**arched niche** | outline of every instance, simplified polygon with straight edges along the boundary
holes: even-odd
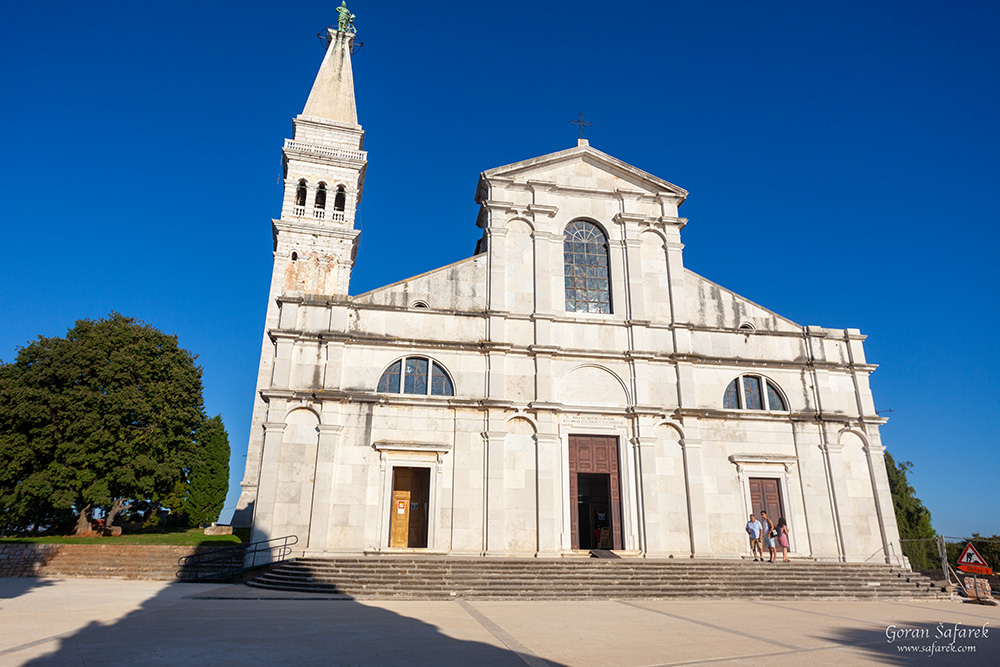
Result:
[[[557,397],[560,402],[573,405],[582,405],[627,407],[630,403],[628,394],[622,381],[615,373],[603,367],[594,365],[583,365],[572,370],[561,378],[558,384]]]

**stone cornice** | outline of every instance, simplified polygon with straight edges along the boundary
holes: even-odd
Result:
[[[798,462],[797,456],[778,455],[742,454],[733,454],[728,457],[729,462],[742,466],[756,464],[771,464],[792,465]]]
[[[535,204],[530,204],[528,207],[528,211],[533,214],[543,214],[550,218],[555,216],[558,212],[558,207]]]
[[[649,216],[638,214],[621,212],[616,214],[612,217],[612,221],[618,224],[622,224],[622,225],[630,223],[639,224],[645,222]]]
[[[454,448],[450,443],[440,442],[426,442],[404,441],[380,440],[373,443],[372,448],[380,452],[389,451],[424,452],[445,453],[450,451]]]
[[[582,323],[609,326],[643,326],[663,330],[685,330],[698,333],[720,333],[743,336],[784,337],[801,338],[805,337],[830,339],[839,341],[850,340],[864,340],[868,337],[854,329],[824,329],[820,327],[810,327],[810,331],[787,331],[763,329],[745,330],[734,328],[703,326],[687,322],[659,322],[629,319],[606,314],[554,313],[516,313],[485,309],[479,310],[426,309],[431,311],[462,316],[477,317],[499,316],[517,320],[545,320],[557,323]],[[357,310],[418,312],[410,307],[354,302],[351,297],[332,297],[316,300],[314,305],[342,306]],[[300,297],[278,296],[281,301],[301,301]],[[877,364],[860,364],[861,367],[877,368]],[[401,284],[413,278],[409,278],[394,284]],[[313,233],[312,229],[302,230],[307,233]],[[352,235],[360,232],[356,230],[351,230]],[[374,292],[382,288],[377,288],[366,293]]]
[[[623,417],[655,417],[692,418],[717,421],[765,421],[785,423],[821,423],[852,425],[860,423],[876,425],[885,424],[886,419],[831,413],[805,411],[795,412],[782,412],[747,410],[727,410],[649,405],[612,406],[569,404],[557,401],[530,401],[525,411],[532,414],[544,413],[567,414],[596,414]],[[279,398],[290,401],[301,400],[365,403],[372,405],[422,407],[439,407],[461,409],[491,409],[514,410],[517,404],[511,400],[482,397],[465,397],[401,394],[384,394],[362,389],[318,389],[310,390],[266,389],[259,392],[264,399]],[[872,450],[881,451],[885,448],[880,445],[871,445]]]
[[[292,221],[287,219],[273,219],[272,223],[276,237],[278,232],[293,234],[301,234],[311,236],[321,236],[331,238],[338,238],[352,241],[360,234],[360,230],[341,226],[332,226],[331,223],[313,222]]]
[[[729,367],[737,371],[754,369],[759,372],[768,369],[816,369],[833,371],[870,373],[876,368],[870,365],[854,364],[841,364],[833,362],[807,362],[782,360],[711,357],[705,355],[675,354],[645,350],[627,350],[615,351],[569,348],[559,346],[515,345],[507,342],[481,341],[459,341],[419,338],[398,338],[368,335],[357,332],[342,333],[326,332],[310,332],[295,330],[270,329],[268,333],[273,341],[283,340],[325,342],[333,342],[363,346],[388,346],[416,350],[440,350],[463,351],[478,353],[498,353],[524,356],[629,362],[634,359],[671,364],[683,363]]]
[[[785,412],[754,410],[729,410],[694,408],[678,408],[671,413],[677,417],[690,417],[705,420],[719,420],[740,421],[751,420],[760,421],[795,422],[847,424],[857,423],[859,419],[857,415],[851,415],[840,413],[818,412],[811,411]],[[886,419],[878,422],[868,417],[862,417],[860,420],[866,423],[885,423]]]

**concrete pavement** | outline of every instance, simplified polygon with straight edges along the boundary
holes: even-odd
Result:
[[[730,664],[786,665],[817,664],[1000,664],[1000,609],[948,601],[914,602],[722,600],[533,601],[354,601],[258,590],[240,585],[167,584],[162,582],[84,579],[57,580],[0,578],[0,665],[262,665],[287,664],[386,665],[508,665],[512,666]]]

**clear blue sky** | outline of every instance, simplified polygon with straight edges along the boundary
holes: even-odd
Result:
[[[478,237],[473,196],[479,171],[573,146],[577,130],[567,122],[581,112],[596,124],[586,133],[595,147],[690,190],[683,237],[687,267],[801,324],[860,328],[866,335],[877,409],[893,409],[882,440],[897,459],[915,463],[910,480],[945,535],[1000,534],[1000,447],[996,433],[1000,387],[996,349],[987,336],[999,331],[996,259],[1000,147],[999,6],[991,2],[674,2],[422,3],[353,1],[362,48],[354,59],[357,99],[370,159],[360,217],[364,235],[351,289],[356,294],[469,256]],[[3,134],[0,191],[5,250],[0,266],[0,359],[8,361],[36,335],[63,335],[76,319],[101,317],[115,310],[176,334],[203,366],[207,410],[224,416],[234,451],[229,514],[242,476],[271,266],[270,219],[280,213],[280,147],[302,107],[324,52],[316,33],[335,20],[338,2],[6,2],[0,10],[0,124]]]

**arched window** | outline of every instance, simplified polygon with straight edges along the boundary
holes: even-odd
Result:
[[[305,206],[307,191],[307,183],[305,179],[300,179],[297,185],[295,199],[295,206]]]
[[[345,189],[343,185],[339,185],[335,194],[334,209],[336,211],[344,211],[346,202],[346,194]]]
[[[316,194],[314,207],[317,209],[325,209],[326,203],[326,199],[327,193],[326,184],[322,182],[319,182]]]
[[[587,221],[579,220],[570,223],[565,229],[564,252],[565,287],[566,312],[612,313],[611,306],[609,284],[609,261],[607,237],[597,225]]]
[[[380,393],[396,393],[428,395],[454,396],[453,384],[447,373],[441,365],[425,357],[407,357],[393,363],[388,367],[379,380],[376,391]]]
[[[771,381],[757,375],[745,375],[735,379],[727,386],[724,396],[723,407],[729,409],[766,410],[773,411],[788,411],[785,401],[779,388]]]

